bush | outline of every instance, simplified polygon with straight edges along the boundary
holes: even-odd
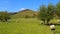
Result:
[[[8,21],[6,20],[10,19],[10,16],[8,12],[0,12],[0,21],[3,22]]]

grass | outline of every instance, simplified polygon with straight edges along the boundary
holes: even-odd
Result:
[[[49,26],[44,25],[40,25],[40,21],[38,19],[34,18],[29,19],[19,18],[14,18],[16,19],[12,19],[7,22],[0,23],[0,34],[51,34],[51,30],[50,30]],[[55,34],[58,34],[56,33],[60,34],[60,26],[56,26],[56,29]]]

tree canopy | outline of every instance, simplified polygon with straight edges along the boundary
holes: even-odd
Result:
[[[8,21],[6,20],[10,19],[10,14],[8,12],[4,12],[2,10],[0,13],[0,21]]]
[[[40,10],[39,13],[39,20],[40,18],[43,22],[44,20],[44,23],[48,23],[54,16],[54,9],[55,7],[51,4],[50,3],[47,7],[44,5],[41,6],[39,10]]]

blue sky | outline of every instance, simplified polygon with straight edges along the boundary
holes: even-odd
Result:
[[[39,6],[43,4],[48,5],[50,3],[57,4],[55,3],[59,2],[59,0],[0,0],[0,11],[2,11],[6,10],[10,12],[17,12],[23,9],[27,9],[38,10]]]

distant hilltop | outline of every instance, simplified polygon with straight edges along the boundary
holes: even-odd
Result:
[[[18,12],[13,16],[16,17],[14,16],[18,17],[26,17],[27,16],[32,17],[36,17],[38,13],[38,12],[28,9],[24,9],[26,10],[22,10]]]

